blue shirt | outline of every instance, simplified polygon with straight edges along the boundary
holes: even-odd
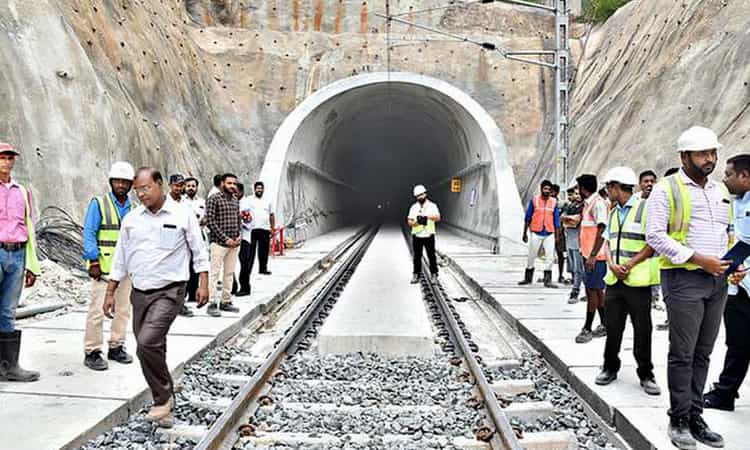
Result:
[[[99,250],[97,240],[97,236],[102,220],[102,216],[98,202],[93,198],[89,205],[84,219],[83,242],[84,251],[83,252],[83,259],[87,261],[94,261],[99,259]],[[119,203],[111,191],[108,194],[113,202],[121,220],[130,210],[131,205],[128,197],[123,205]]]
[[[559,208],[557,203],[553,213],[553,218],[555,229],[560,229],[560,213]],[[525,219],[527,223],[531,222],[534,210],[533,200],[530,200],[526,211],[526,215]],[[543,224],[543,228],[541,232],[536,232],[534,233],[540,236],[546,236],[552,234],[555,230],[545,230]]]
[[[734,211],[735,217],[734,230],[736,239],[750,244],[750,192],[746,192],[744,196],[735,198],[734,203]],[[750,279],[746,276],[740,284],[744,288],[746,292],[750,293]],[[745,268],[750,267],[750,257],[744,262]],[[730,294],[733,293],[732,285],[730,283]]]

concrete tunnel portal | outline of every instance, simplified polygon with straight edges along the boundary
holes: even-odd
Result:
[[[411,192],[414,184],[425,184],[432,200],[438,202],[445,226],[460,234],[466,235],[503,254],[518,254],[522,222],[522,207],[502,134],[491,116],[471,97],[447,82],[417,74],[392,72],[358,75],[329,84],[306,98],[284,121],[276,133],[267,154],[260,178],[267,186],[267,195],[276,200],[276,212],[280,222],[286,226],[305,223],[308,238],[345,225],[368,222],[378,215],[391,222],[403,222],[413,198]],[[451,177],[459,177],[463,183],[460,194],[451,192]]]

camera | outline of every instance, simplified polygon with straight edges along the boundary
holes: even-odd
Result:
[[[423,216],[419,215],[421,216],[417,216],[417,223],[426,227],[428,219],[427,216]]]

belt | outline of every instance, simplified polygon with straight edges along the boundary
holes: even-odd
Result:
[[[178,282],[173,282],[164,286],[160,288],[145,290],[138,289],[133,287],[133,291],[135,291],[141,294],[149,295],[158,292],[171,289],[187,283],[186,281],[176,281]]]
[[[0,242],[0,249],[2,249],[8,251],[17,251],[22,249],[25,248],[26,243],[25,242],[17,243],[19,242],[11,243]]]

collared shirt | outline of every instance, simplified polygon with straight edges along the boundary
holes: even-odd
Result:
[[[736,239],[750,244],[750,190],[741,197],[737,197],[734,201],[734,211],[735,215],[734,230]],[[745,277],[740,284],[746,292],[750,293],[750,277]],[[738,289],[733,285],[729,284],[730,294],[736,295]],[[745,268],[750,267],[750,257],[744,263]]]
[[[526,223],[531,223],[534,211],[534,201],[530,200],[527,207],[525,217]],[[559,203],[557,203],[554,210],[553,215],[553,220],[555,229],[560,229],[560,214]],[[546,236],[552,234],[556,230],[546,230],[543,225],[542,231],[534,233],[540,236]],[[547,201],[549,201],[549,199],[553,199],[553,197],[549,197]]]
[[[681,169],[675,176],[681,177],[689,193],[691,201],[691,213],[687,236],[687,245],[682,245],[670,237],[667,232],[670,210],[668,194],[663,184],[659,183],[655,186],[647,202],[647,214],[648,220],[646,238],[649,245],[653,248],[655,252],[666,257],[674,264],[682,264],[688,261],[696,252],[708,256],[721,257],[727,252],[729,217],[730,205],[725,202],[725,192],[718,182],[709,179],[704,187],[697,184]]]
[[[17,181],[11,178],[10,183],[7,184],[0,182],[0,242],[7,243],[21,243],[28,241],[28,232],[25,219],[25,204],[20,186]]]
[[[189,277],[189,263],[192,257],[193,266],[196,273],[207,272],[209,268],[207,249],[202,239],[198,222],[188,209],[182,206],[168,196],[162,207],[155,215],[142,204],[123,219],[120,235],[115,251],[113,267],[110,273],[110,279],[120,281],[129,275],[133,287],[140,290],[158,289],[175,282],[187,281]]]
[[[184,195],[182,201],[185,204],[190,208],[198,220],[200,222],[205,216],[206,203],[204,199],[196,195],[192,200],[188,195]]]
[[[83,259],[87,261],[96,261],[99,257],[99,250],[97,240],[97,234],[101,225],[102,219],[102,215],[99,207],[99,203],[95,198],[90,201],[84,220],[83,239]],[[114,205],[121,223],[123,218],[127,215],[131,207],[130,198],[126,198],[125,204],[120,204],[111,191],[108,194]]]
[[[419,202],[415,202],[410,208],[407,218],[416,221],[418,216],[439,216],[440,214],[438,207],[436,204],[427,199],[424,204],[420,204]],[[426,229],[415,235],[418,237],[429,237],[433,235]]]
[[[635,203],[640,199],[637,195],[632,195],[625,204],[621,206],[618,202],[614,202],[614,207],[618,215],[619,223],[621,225],[624,223],[627,216],[630,212]],[[608,219],[606,228],[603,236],[605,240],[608,240],[610,236],[610,224]],[[618,228],[622,229],[622,225]]]
[[[235,239],[241,236],[241,222],[239,206],[239,202],[232,194],[223,193],[223,194],[210,196],[206,203],[206,208],[207,224],[210,231],[210,242],[225,246],[226,239]]]
[[[208,193],[207,198],[207,199],[214,195],[214,194],[221,193],[221,190],[215,186],[212,186]]]

